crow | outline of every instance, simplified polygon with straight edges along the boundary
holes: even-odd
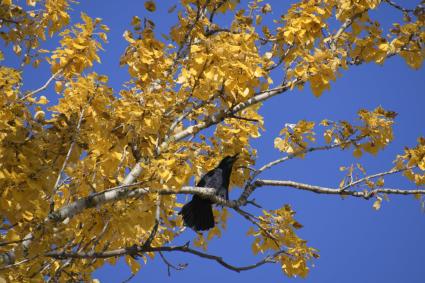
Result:
[[[214,227],[215,224],[212,207],[212,201],[209,199],[194,194],[191,201],[185,204],[179,214],[183,215],[184,224],[196,231],[204,231]],[[216,195],[228,200],[228,192],[231,173],[233,165],[237,158],[238,154],[231,156],[226,156],[215,169],[212,170],[205,174],[197,184],[198,187],[203,187],[214,188]]]

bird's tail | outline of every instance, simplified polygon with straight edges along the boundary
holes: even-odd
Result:
[[[182,209],[179,213],[183,216],[184,224],[189,227],[197,231],[207,230],[214,227],[215,223],[214,222],[214,218],[213,214],[211,201],[207,199],[204,199],[196,195],[194,195],[191,201],[185,204]]]

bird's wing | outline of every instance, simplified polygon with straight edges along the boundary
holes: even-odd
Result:
[[[198,182],[197,186],[202,187],[206,187],[218,189],[221,187],[223,182],[222,177],[222,169],[220,168],[216,168],[210,171],[202,177],[202,179]]]

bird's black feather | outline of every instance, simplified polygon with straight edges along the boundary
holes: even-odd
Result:
[[[179,213],[183,216],[183,220],[185,225],[197,231],[202,231],[210,229],[215,226],[211,200],[203,198],[197,195],[194,195],[191,201],[184,205],[182,209]],[[237,158],[237,155],[225,157],[216,168],[205,174],[197,184],[198,187],[206,187],[215,189],[215,194],[223,198],[228,199],[228,191],[232,169],[233,165]]]

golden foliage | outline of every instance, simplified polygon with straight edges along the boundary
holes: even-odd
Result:
[[[399,54],[411,68],[419,69],[425,56],[424,10],[418,7],[401,23],[394,23],[391,29],[385,30],[367,13],[372,9],[378,9],[381,1],[374,0],[344,1],[299,1],[272,24],[263,24],[263,18],[273,15],[271,5],[258,0],[249,4],[247,9],[238,9],[241,1],[201,0],[182,0],[177,22],[163,39],[159,39],[152,20],[135,17],[131,20],[133,30],[124,32],[127,47],[119,62],[128,69],[130,78],[119,91],[108,86],[108,76],[98,74],[92,70],[101,62],[99,52],[107,42],[109,27],[81,12],[81,22],[71,25],[69,10],[74,1],[60,0],[27,0],[26,4],[15,1],[0,1],[0,37],[15,55],[0,51],[0,60],[17,55],[23,64],[19,67],[0,66],[0,183],[0,265],[6,264],[6,254],[13,252],[17,265],[1,270],[0,281],[20,282],[39,281],[49,278],[66,281],[69,274],[77,276],[80,281],[90,281],[92,272],[107,262],[114,264],[117,258],[88,258],[64,260],[43,255],[50,251],[90,253],[125,248],[144,243],[149,237],[156,222],[155,211],[159,207],[161,221],[151,246],[158,247],[171,243],[182,231],[182,221],[176,212],[182,207],[175,195],[163,195],[158,201],[158,190],[167,189],[176,193],[192,179],[215,167],[224,156],[239,153],[239,158],[232,176],[231,187],[243,187],[252,176],[250,168],[255,162],[258,151],[251,146],[252,139],[259,137],[264,129],[263,117],[259,113],[262,97],[309,83],[314,95],[320,96],[340,74],[341,69],[366,62],[384,63],[387,58]],[[258,229],[249,232],[255,239],[252,247],[253,253],[286,250],[276,258],[287,276],[307,276],[309,261],[318,254],[294,233],[302,226],[293,219],[294,212],[288,205],[260,216]],[[394,113],[379,107],[373,111],[359,110],[359,126],[346,122],[322,121],[324,138],[327,145],[349,149],[352,145],[356,158],[365,152],[375,154],[391,142]],[[302,120],[285,126],[275,140],[275,147],[286,154],[300,156],[316,141],[317,130],[314,122]],[[425,185],[425,139],[420,138],[418,146],[406,149],[396,160],[396,168],[415,167],[403,173],[418,185]],[[77,202],[113,190],[125,181],[136,164],[142,168],[135,178],[137,184],[151,191],[138,198],[119,198],[96,205],[89,202]],[[24,91],[23,70],[31,72],[46,61],[50,64],[51,77],[42,88],[33,91]],[[220,236],[226,226],[229,210],[216,210],[214,215],[220,224],[206,235],[199,235],[193,242],[206,250],[211,239]],[[80,204],[84,209],[57,222],[52,218],[53,212]],[[218,13],[226,14],[231,20],[226,28],[216,23],[213,16]],[[51,51],[40,47],[50,37],[59,38],[59,45]],[[141,267],[140,263],[127,254],[125,260],[135,274]],[[271,77],[272,70],[283,72],[284,80],[275,86]],[[152,13],[156,10],[155,1],[145,1],[145,8]],[[41,93],[51,85],[58,97]],[[370,188],[383,186],[383,179],[369,184]],[[145,264],[155,254],[151,252],[142,255]],[[332,30],[330,21],[337,21],[338,30]],[[373,208],[379,209],[382,201],[378,197]],[[211,131],[199,132],[215,125]]]

